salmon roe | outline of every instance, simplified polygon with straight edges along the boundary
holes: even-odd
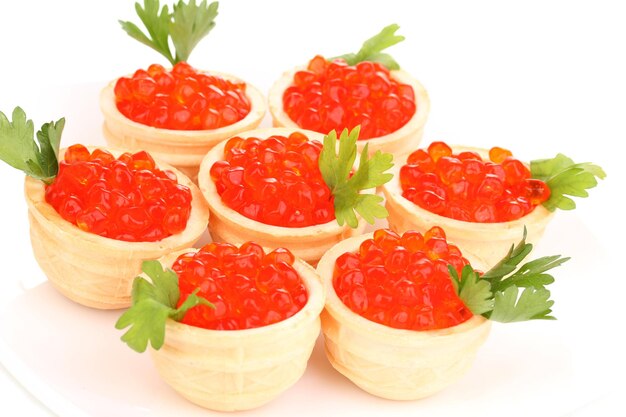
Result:
[[[441,329],[457,325],[469,319],[473,315],[456,293],[449,274],[448,265],[452,265],[461,276],[462,267],[469,264],[456,246],[447,243],[444,231],[438,227],[434,227],[423,235],[415,231],[408,231],[401,236],[391,230],[381,229],[375,231],[372,239],[366,239],[355,253],[347,252],[338,257],[335,264],[333,276],[333,287],[340,300],[354,312],[372,321],[391,327],[400,329],[423,330]]]
[[[133,242],[153,242],[181,232],[185,229],[190,215],[192,198],[190,189],[186,186],[178,184],[176,175],[172,171],[159,169],[150,155],[144,151],[132,154],[125,153],[116,158],[106,150],[96,149],[92,152],[82,145],[73,145],[68,148],[59,166],[59,171],[53,183],[47,186],[45,192],[45,199],[64,219],[78,226],[81,230],[117,240]]]
[[[410,85],[400,83],[392,78],[389,70],[380,63],[366,61],[350,66],[342,59],[336,59],[330,62],[321,56],[316,56],[310,61],[306,70],[297,71],[294,75],[293,84],[286,89],[283,95],[283,107],[288,116],[300,127],[326,134],[334,129],[339,132],[345,128],[352,129],[358,125],[361,126],[359,139],[367,139],[383,136],[398,130],[410,120],[416,111],[415,95],[413,89]]]
[[[400,180],[403,196],[417,205],[429,211],[449,218],[471,222],[488,223],[512,221],[527,215],[550,197],[550,190],[546,183],[540,180],[531,178],[530,170],[521,162],[513,157],[510,151],[496,146],[489,151],[489,160],[483,160],[479,153],[466,151],[455,154],[449,146],[442,142],[434,142],[425,150],[419,149],[411,154],[400,171]]]
[[[326,223],[335,219],[334,210],[334,201],[329,188],[324,181],[318,166],[319,156],[323,145],[319,141],[309,140],[303,133],[295,132],[287,137],[278,135],[263,139],[252,137],[245,139],[236,136],[228,141],[224,150],[224,159],[214,163],[209,171],[224,204],[246,217],[266,224],[285,227],[302,227]]]
[[[184,62],[178,62],[170,72],[158,64],[153,64],[146,70],[138,69],[132,77],[120,77],[116,83],[114,90],[118,110],[126,117],[136,122],[153,127],[176,130],[207,130],[228,126],[246,117],[252,107],[246,93],[246,84],[229,81],[217,76],[199,72]]]
[[[302,280],[293,266],[295,258],[288,249],[278,248],[266,254],[261,246],[252,242],[246,242],[238,248],[229,243],[210,243],[196,252],[187,253],[178,257],[172,268],[179,276],[180,297],[178,305],[180,307],[191,293],[199,288],[198,295],[213,303],[216,308],[200,305],[189,310],[181,321],[186,324],[207,329],[224,330],[234,330],[256,328],[285,320],[300,311],[308,300],[308,292]]]

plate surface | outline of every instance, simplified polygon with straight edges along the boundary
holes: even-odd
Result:
[[[597,366],[608,358],[599,358],[584,342],[591,334],[583,335],[558,321],[523,324],[510,326],[496,325],[471,370],[460,382],[433,397],[417,402],[393,402],[379,399],[364,393],[331,368],[325,357],[320,342],[316,347],[304,377],[293,387],[269,405],[243,415],[273,415],[288,413],[310,416],[359,411],[364,415],[405,415],[416,412],[437,416],[453,415],[461,409],[464,415],[497,415],[504,412],[510,416],[545,415],[562,415],[598,397],[607,387],[602,382],[603,366]],[[193,405],[180,397],[161,381],[152,364],[148,354],[139,355],[119,341],[120,333],[113,326],[120,313],[98,311],[80,306],[64,298],[46,281],[27,290],[7,303],[0,315],[0,340],[7,368],[16,367],[16,377],[29,389],[34,386],[42,400],[55,399],[48,405],[61,415],[73,415],[77,410],[91,416],[133,415],[150,416],[169,416],[177,414],[192,416],[207,415],[207,411]]]
[[[592,276],[598,276],[605,249],[589,228],[576,216],[556,217],[536,251],[537,255],[555,253],[556,248],[574,259],[556,271],[558,280],[553,291],[557,304],[555,311],[560,320],[501,325],[495,324],[473,367],[462,380],[435,396],[416,402],[395,402],[379,399],[363,392],[334,370],[325,358],[320,338],[303,378],[283,395],[268,405],[242,415],[268,416],[282,414],[313,416],[349,413],[368,416],[421,414],[435,416],[451,416],[462,412],[466,416],[491,416],[564,415],[598,398],[612,387],[607,376],[616,356],[617,341],[611,340],[608,323],[599,323],[587,312],[602,310],[605,299],[588,299],[585,282]],[[182,399],[161,380],[153,367],[148,354],[139,355],[119,341],[121,333],[113,328],[119,311],[98,311],[77,305],[57,293],[38,270],[35,261],[24,255],[21,273],[13,292],[0,295],[0,360],[13,375],[44,404],[59,415],[118,416],[170,416],[176,414],[195,416],[212,414]],[[577,231],[577,241],[560,239],[573,229]],[[18,239],[17,245],[28,251],[28,239]],[[585,308],[581,309],[580,300],[585,300]]]

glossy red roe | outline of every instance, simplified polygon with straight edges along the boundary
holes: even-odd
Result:
[[[372,239],[364,240],[356,253],[344,253],[336,259],[333,277],[333,286],[338,296],[346,306],[356,313],[372,321],[395,328],[417,330],[432,330],[455,326],[471,318],[472,314],[456,294],[448,270],[448,265],[452,265],[459,273],[468,262],[456,246],[447,243],[445,234],[441,228],[435,226],[424,235],[411,230],[401,236],[390,230],[382,229],[375,231]]]
[[[309,141],[303,133],[296,132],[287,137],[274,135],[266,139],[252,137],[245,139],[238,137],[230,139],[225,146],[224,160],[215,162],[209,171],[224,204],[248,218],[270,225],[286,227],[304,227],[326,223],[335,219],[334,210],[334,202],[330,190],[324,181],[317,163],[323,145],[318,141]]]
[[[455,155],[449,146],[442,142],[433,142],[427,150],[419,149],[407,157],[407,164],[400,168],[400,182],[404,197],[423,208],[436,214],[458,220],[485,223],[504,222],[518,219],[530,213],[538,205],[546,201],[550,196],[550,189],[544,181],[532,179],[529,169],[521,162],[513,157],[510,151],[496,146],[489,151],[489,160],[484,160],[475,152],[461,152]]]
[[[154,64],[145,71],[140,69],[131,77],[121,77],[116,83],[114,90],[117,108],[123,115],[136,122],[153,127],[176,130],[202,130],[215,129],[230,125],[244,118],[249,112],[251,107],[250,102],[245,93],[246,87],[245,83],[231,82],[220,77],[199,72],[184,62],[179,62],[170,72],[160,65]]]
[[[151,156],[143,151],[133,154],[125,153],[116,158],[106,150],[95,149],[92,153],[82,145],[73,145],[68,148],[59,167],[59,172],[53,183],[46,187],[45,196],[47,202],[66,220],[78,226],[81,230],[117,240],[136,242],[153,242],[181,232],[185,229],[191,210],[191,192],[189,188],[178,183],[174,172],[157,168]]]
[[[398,130],[410,120],[416,111],[415,95],[412,86],[398,82],[392,78],[388,69],[380,63],[361,62],[353,66],[347,65],[343,59],[336,59],[331,62],[320,56],[316,56],[309,63],[307,69],[295,73],[292,85],[287,88],[283,95],[283,107],[288,116],[301,127],[323,133],[327,133],[333,129],[339,132],[346,128],[350,129],[361,125],[359,139],[366,139],[383,136]]]
[[[308,293],[302,280],[293,266],[294,257],[288,250],[280,248],[266,254],[260,245],[248,241],[239,247],[225,243],[210,243],[199,250],[181,255],[174,263],[172,268],[179,276],[180,297],[179,307],[194,290],[199,289],[197,294],[214,304],[215,309],[205,306],[196,306],[188,311],[181,322],[193,326],[217,330],[237,330],[255,328],[282,321],[292,316],[302,309],[308,299]]]

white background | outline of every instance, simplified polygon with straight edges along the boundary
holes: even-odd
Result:
[[[571,336],[577,332],[589,358],[598,358],[599,378],[588,385],[607,387],[607,393],[572,415],[615,415],[607,410],[618,403],[607,381],[621,381],[619,353],[624,344],[613,336],[624,334],[623,311],[624,276],[623,257],[623,158],[626,106],[626,14],[619,2],[597,1],[580,2],[532,1],[517,2],[457,1],[245,1],[223,0],[216,27],[191,56],[190,62],[196,67],[234,73],[266,92],[282,71],[307,62],[314,54],[333,55],[357,51],[362,41],[390,23],[398,23],[407,40],[390,50],[404,69],[420,80],[431,95],[431,110],[423,143],[441,139],[452,143],[488,147],[497,145],[511,149],[521,160],[548,157],[562,151],[576,160],[600,163],[609,176],[575,212],[559,213],[543,247],[538,248],[575,256],[569,264],[556,272],[559,280],[553,293],[571,296],[556,303],[557,322],[518,326],[521,342],[547,334]],[[102,143],[97,96],[99,88],[112,79],[154,62],[166,64],[156,53],[124,35],[116,19],[135,20],[131,1],[91,1],[83,0],[1,1],[0,6],[0,112],[9,113],[20,104],[36,124],[66,116],[67,122],[63,143]],[[3,271],[0,290],[7,297],[42,278],[30,251],[22,186],[23,176],[2,165],[0,171],[2,190],[0,210],[0,249]],[[14,408],[14,415],[48,415],[0,366],[0,400],[5,411]],[[501,327],[495,327],[491,337],[507,346]],[[531,351],[527,356],[510,358],[521,363],[535,363]],[[549,395],[527,400],[551,403]],[[416,402],[414,414],[419,415],[420,405]]]

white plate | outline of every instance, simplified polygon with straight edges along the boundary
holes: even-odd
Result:
[[[622,311],[617,308],[621,301],[623,268],[617,269],[619,252],[610,215],[598,215],[600,208],[612,208],[611,191],[593,190],[593,201],[584,201],[576,213],[559,213],[549,227],[535,255],[563,254],[574,258],[555,272],[557,280],[553,289],[557,321],[539,321],[508,325],[495,324],[473,367],[462,380],[435,396],[416,402],[392,402],[367,395],[331,368],[318,342],[303,378],[292,388],[267,406],[240,415],[268,416],[280,414],[306,416],[343,415],[376,416],[380,415],[477,416],[550,416],[565,415],[600,398],[614,388],[622,363],[623,341],[617,338],[623,333]],[[26,389],[55,413],[62,416],[197,416],[213,414],[184,400],[160,380],[147,354],[139,355],[120,342],[121,333],[112,327],[120,313],[98,311],[79,306],[62,297],[48,284],[31,255],[25,204],[22,195],[22,175],[4,166],[0,166],[5,202],[0,219],[3,286],[0,292],[0,361]],[[73,97],[76,101],[58,101],[58,114],[65,114],[69,120],[63,146],[74,142],[103,143],[100,133],[101,120],[96,103],[85,109],[75,103],[95,103],[101,83],[52,88],[45,94],[40,90],[19,92],[20,102],[25,108],[41,109],[40,97]],[[34,113],[36,123],[55,117]]]
[[[362,415],[395,415],[420,414],[432,416],[456,415],[460,410],[466,416],[506,415],[511,416],[546,415],[563,415],[597,398],[609,388],[604,376],[612,358],[597,354],[611,352],[588,341],[597,341],[599,328],[581,332],[580,327],[588,327],[588,315],[571,302],[563,301],[581,294],[573,289],[584,279],[584,271],[593,265],[578,261],[576,267],[581,273],[569,276],[573,268],[564,267],[558,271],[561,278],[554,295],[560,301],[556,311],[562,320],[511,325],[496,325],[471,370],[461,381],[431,398],[413,402],[395,402],[378,399],[363,392],[331,368],[318,342],[304,377],[292,388],[268,405],[242,415],[268,416],[280,414],[309,416],[355,413]],[[10,372],[58,415],[121,416],[169,416],[174,415],[201,416],[211,412],[197,407],[180,397],[159,379],[148,354],[139,355],[119,341],[120,333],[113,326],[121,312],[95,310],[78,305],[64,298],[45,282],[24,290],[3,304],[0,310],[0,358]],[[550,234],[558,234],[561,222],[550,228]],[[585,233],[584,223],[573,225]],[[549,238],[545,245],[553,244]]]
[[[419,414],[433,416],[492,416],[564,415],[600,397],[611,388],[610,370],[617,364],[617,341],[613,339],[611,316],[607,314],[606,296],[589,296],[589,282],[608,275],[604,245],[577,215],[557,215],[536,255],[559,253],[573,256],[573,260],[555,271],[557,278],[553,293],[557,303],[554,309],[559,321],[542,321],[509,325],[496,325],[469,373],[459,382],[433,397],[414,402],[395,402],[379,399],[363,392],[334,370],[325,358],[320,343],[316,347],[304,377],[292,388],[268,405],[242,415],[270,416],[279,414],[313,416],[350,413],[366,416]],[[160,380],[147,354],[141,355],[129,350],[119,339],[121,333],[113,328],[119,312],[98,311],[80,306],[59,295],[44,278],[30,254],[24,204],[20,202],[2,219],[0,226],[14,232],[2,239],[2,254],[25,253],[9,264],[8,282],[12,284],[0,296],[0,360],[19,382],[55,413],[64,416],[169,416],[174,415],[199,416],[211,413],[184,400]],[[12,184],[6,191],[17,202],[20,185]],[[97,86],[81,86],[85,94],[97,94]],[[86,127],[97,125],[98,120],[82,120]],[[100,143],[99,139],[83,141]],[[575,236],[565,240],[560,236]]]

